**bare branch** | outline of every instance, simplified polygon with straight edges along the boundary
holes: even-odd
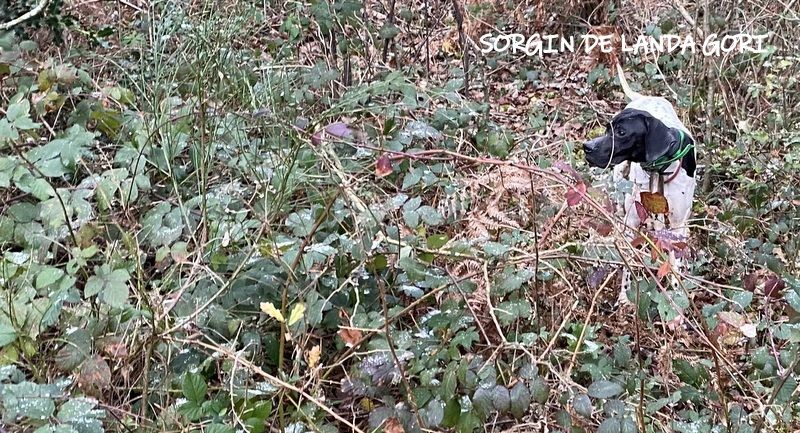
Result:
[[[0,24],[0,30],[8,30],[15,26],[36,16],[42,12],[48,4],[50,0],[41,0],[33,9],[19,17],[8,22]]]

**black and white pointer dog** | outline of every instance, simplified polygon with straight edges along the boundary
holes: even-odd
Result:
[[[688,235],[688,222],[692,207],[696,183],[696,150],[692,135],[678,117],[671,103],[662,97],[644,96],[630,89],[621,66],[617,63],[616,68],[621,86],[630,103],[620,112],[613,117],[605,134],[584,144],[585,157],[591,167],[613,167],[615,178],[625,177],[633,183],[632,192],[624,196],[624,220],[627,227],[634,230],[638,229],[642,223],[634,202],[641,201],[641,192],[662,192],[667,201],[669,230],[676,237],[686,239]],[[656,230],[664,229],[662,222],[655,220],[653,224]],[[672,256],[673,266],[677,264]]]

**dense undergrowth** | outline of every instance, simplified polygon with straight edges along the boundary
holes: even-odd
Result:
[[[5,33],[0,41],[3,116],[0,127],[0,431],[70,432],[135,431],[386,431],[791,432],[800,428],[798,402],[800,281],[797,277],[800,134],[796,27],[799,13],[772,1],[751,21],[748,12],[727,4],[710,14],[709,30],[774,31],[769,53],[708,60],[674,53],[657,59],[631,58],[626,66],[643,91],[675,99],[701,143],[704,188],[696,200],[689,264],[676,291],[665,282],[664,252],[683,247],[661,238],[633,246],[612,229],[609,202],[627,187],[585,167],[579,148],[623,104],[606,67],[580,53],[542,60],[501,55],[464,58],[451,11],[403,1],[386,10],[348,2],[156,2],[68,12],[85,20],[67,30],[66,45],[50,45],[46,36]],[[552,11],[563,20],[546,20],[542,5],[467,4],[464,32],[477,32],[487,20],[508,28],[586,31],[569,13],[599,13],[583,3],[569,2]],[[686,28],[679,13],[646,6],[659,20],[612,5],[598,12],[627,31],[674,32]],[[629,266],[637,277],[630,307],[616,305],[618,267]]]

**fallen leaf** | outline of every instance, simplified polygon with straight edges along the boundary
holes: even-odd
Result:
[[[316,345],[308,351],[307,356],[308,367],[312,369],[316,367],[319,363],[321,354],[321,350],[320,345]]]
[[[643,206],[652,214],[667,214],[669,210],[668,202],[663,194],[659,193],[641,192],[640,196]]]
[[[586,192],[586,187],[585,183],[581,182],[572,187],[567,191],[566,196],[567,204],[572,207],[576,206],[582,201],[584,196]]]
[[[644,221],[649,217],[649,214],[647,210],[641,202],[635,201],[634,203],[638,218],[643,222]]]
[[[387,155],[385,154],[380,156],[376,163],[375,172],[376,177],[381,178],[386,176],[392,173],[392,166],[391,161]]]
[[[571,176],[574,180],[579,181],[581,180],[580,174],[570,165],[564,161],[560,161],[553,162],[553,167],[558,169],[563,172]]]
[[[668,260],[662,263],[662,264],[659,268],[657,274],[657,278],[660,280],[670,273],[671,269],[671,266]]]
[[[596,229],[598,233],[602,236],[606,236],[610,235],[613,230],[613,225],[609,223],[602,223],[597,225]]]
[[[600,286],[605,279],[608,275],[608,269],[604,266],[596,268],[588,275],[587,279],[587,283],[591,289],[595,289]]]
[[[753,324],[746,324],[739,328],[743,335],[748,338],[755,338],[757,334],[757,329],[755,325]]]
[[[719,319],[729,324],[738,329],[747,323],[746,322],[743,316],[735,312],[726,311],[722,311],[718,313]]]
[[[776,299],[781,298],[782,294],[781,293],[785,288],[785,283],[782,279],[775,275],[771,275],[764,284],[764,292],[765,296]]]
[[[743,280],[743,286],[746,290],[751,292],[755,292],[758,278],[756,273],[749,273]]]
[[[96,355],[85,360],[82,365],[76,377],[76,382],[81,389],[89,395],[96,396],[100,395],[104,390],[108,389],[111,383],[111,371],[106,361],[100,355]]]
[[[285,320],[281,312],[270,302],[265,302],[267,303],[261,302],[260,307],[261,311],[265,313],[271,317],[282,323]]]
[[[631,241],[631,245],[633,248],[637,248],[647,243],[647,239],[642,236],[638,236]]]
[[[362,337],[361,331],[357,329],[342,327],[340,325],[340,329],[337,333],[344,342],[347,347],[352,347],[360,341]]]
[[[112,358],[119,359],[126,358],[129,354],[127,347],[121,337],[117,336],[112,336],[102,340],[102,351]]]
[[[289,318],[287,322],[287,326],[291,326],[301,319],[302,319],[303,315],[305,311],[305,305],[302,303],[297,303],[293,308],[290,314]]]
[[[383,430],[386,433],[406,433],[402,425],[398,419],[394,417],[389,417],[391,418],[386,419]]]

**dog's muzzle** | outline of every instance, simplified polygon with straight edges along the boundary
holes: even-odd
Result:
[[[608,164],[610,157],[607,150],[602,150],[602,143],[605,138],[606,137],[602,136],[584,143],[583,147],[586,160],[590,166],[599,167],[604,167]]]
[[[596,149],[597,147],[600,143],[605,137],[601,136],[584,143],[583,147],[585,153],[593,153]]]

